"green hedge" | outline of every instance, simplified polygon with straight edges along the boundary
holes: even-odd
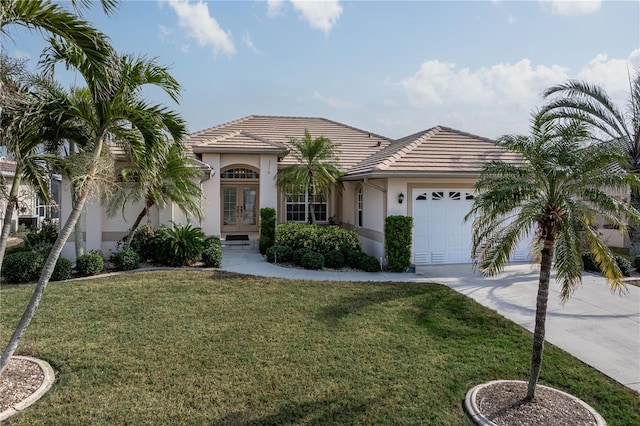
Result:
[[[277,226],[275,243],[278,245],[290,246],[294,251],[300,248],[306,248],[319,253],[324,254],[334,251],[339,251],[345,254],[351,250],[361,250],[361,247],[356,230],[349,230],[335,226],[321,226],[309,224],[293,222],[288,222]]]
[[[25,251],[8,254],[4,257],[2,268],[2,276],[7,283],[21,283],[34,281],[38,279],[39,277],[45,262],[45,258],[39,253],[34,251]]]
[[[273,208],[266,207],[260,209],[260,229],[259,250],[261,254],[265,255],[267,249],[275,244],[276,220],[276,210]]]
[[[394,272],[404,272],[411,264],[411,255],[412,233],[413,219],[412,217],[396,215],[397,216],[388,216],[385,221],[385,240],[387,257],[390,270]]]
[[[202,254],[202,261],[206,267],[212,267],[219,268],[221,265],[223,253],[220,239],[216,237],[209,237],[204,240],[204,248]]]
[[[127,248],[112,255],[111,260],[113,262],[114,266],[117,271],[134,270],[140,268],[140,256],[137,252],[130,248]]]
[[[104,261],[101,255],[96,253],[89,253],[79,256],[76,260],[76,270],[80,276],[84,277],[94,275],[99,273],[103,270],[104,266]]]

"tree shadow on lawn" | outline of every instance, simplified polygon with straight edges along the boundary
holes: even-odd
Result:
[[[336,398],[302,402],[290,402],[279,407],[276,412],[256,418],[255,412],[250,410],[231,413],[213,422],[212,425],[240,425],[247,426],[270,425],[291,425],[304,424],[309,425],[352,424],[360,418],[364,421],[362,416],[370,411],[372,407],[382,402],[382,398],[367,400],[357,400],[345,397],[340,399]]]
[[[379,289],[376,291],[372,291],[368,288],[354,295],[347,296],[340,299],[335,303],[323,307],[317,317],[318,320],[333,326],[337,325],[342,318],[355,314],[362,310],[374,305],[384,304],[391,301],[423,295],[435,286],[447,288],[438,284],[420,283],[362,283],[363,286],[374,286]]]

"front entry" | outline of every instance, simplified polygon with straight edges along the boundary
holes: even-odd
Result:
[[[221,205],[222,229],[222,233],[254,232],[258,231],[258,186],[257,184],[248,183],[246,184],[223,184],[221,188],[222,201]]]

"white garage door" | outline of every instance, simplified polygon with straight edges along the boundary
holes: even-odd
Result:
[[[472,221],[464,222],[464,217],[470,210],[473,200],[473,194],[471,189],[450,189],[413,189],[412,194],[412,214],[414,222],[413,233],[413,261],[415,265],[427,264],[471,263]],[[530,258],[529,252],[530,242],[525,240],[516,250],[511,261],[524,261]]]
[[[412,214],[414,222],[413,235],[413,260],[415,264],[449,263],[466,263],[470,262],[472,227],[470,222],[464,223],[463,218],[468,212],[473,200],[473,196],[470,190],[460,189],[413,189],[412,194]]]

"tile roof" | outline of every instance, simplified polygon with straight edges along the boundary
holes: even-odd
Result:
[[[364,176],[369,177],[380,176],[424,174],[478,173],[484,164],[490,161],[497,160],[512,162],[520,162],[519,157],[499,146],[492,140],[442,126],[437,126],[395,141],[390,145],[349,169],[346,178]]]
[[[392,142],[388,138],[327,119],[310,117],[266,116],[253,115],[193,133],[187,139],[187,144],[191,146],[195,153],[208,152],[251,152],[260,153],[271,152],[285,155],[290,148],[290,138],[302,139],[306,128],[309,132],[312,138],[323,136],[331,140],[337,148],[338,154],[338,166],[345,171],[356,165],[368,157],[388,146]],[[286,165],[294,164],[293,156],[285,156],[280,165]]]
[[[0,173],[7,175],[11,175],[15,174],[16,166],[16,162],[11,160],[6,159],[5,157],[1,157],[0,160]]]

